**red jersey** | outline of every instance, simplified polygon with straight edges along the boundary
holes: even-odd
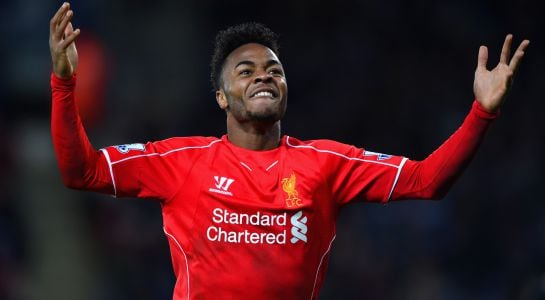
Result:
[[[62,80],[52,75],[51,80],[53,94],[52,117],[52,135],[62,177],[66,185],[73,188],[97,191],[115,195],[158,199],[161,203],[165,233],[168,237],[176,279],[173,299],[315,299],[322,284],[332,243],[335,238],[335,224],[340,207],[354,200],[385,202],[391,200],[414,198],[438,198],[443,195],[471,160],[490,122],[496,115],[487,113],[476,102],[460,128],[434,152],[421,162],[373,152],[329,140],[301,141],[284,135],[278,148],[267,151],[252,151],[232,145],[227,138],[203,137],[173,138],[158,142],[115,146],[96,151],[88,141],[76,108],[73,93],[76,78]]]
[[[278,149],[267,151],[252,151],[234,146],[225,136],[220,139],[203,137],[175,138],[153,143],[113,146],[102,150],[107,160],[115,195],[162,199],[164,230],[169,239],[176,278],[175,299],[210,297],[212,299],[240,298],[257,299],[309,299],[316,296],[323,280],[330,248],[335,236],[335,224],[340,206],[356,198],[385,202],[391,195],[405,158],[365,152],[361,149],[328,140],[322,140],[303,142],[285,135]]]

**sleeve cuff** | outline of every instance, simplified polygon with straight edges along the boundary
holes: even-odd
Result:
[[[54,72],[51,72],[50,80],[51,88],[54,90],[58,90],[71,91],[74,89],[76,82],[76,74],[73,74],[72,77],[68,78],[61,78],[54,74]]]
[[[472,105],[472,107],[471,112],[478,117],[482,119],[489,120],[493,120],[497,118],[500,114],[500,112],[499,111],[495,113],[491,113],[487,111],[480,105],[476,99],[475,99]]]

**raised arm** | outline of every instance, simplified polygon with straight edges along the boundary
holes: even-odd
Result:
[[[50,21],[50,32],[49,43],[52,60],[53,71],[51,75],[52,105],[51,127],[53,142],[62,178],[65,185],[71,188],[92,190],[107,193],[113,193],[111,178],[108,172],[108,165],[104,157],[92,147],[84,130],[74,99],[74,92],[76,81],[75,72],[77,68],[78,58],[75,42],[80,33],[79,29],[74,30],[70,21],[74,15],[69,3],[64,3]]]
[[[523,40],[517,49],[512,58],[510,58],[511,54],[511,47],[513,36],[510,34],[506,36],[503,46],[499,62],[493,70],[487,70],[488,50],[486,46],[480,46],[478,57],[478,61],[477,68],[475,72],[474,87],[474,94],[476,99],[483,108],[489,112],[494,113],[498,111],[505,100],[512,83],[513,77],[517,70],[529,44],[529,40]]]
[[[75,44],[75,39],[81,34],[79,29],[74,30],[72,26],[71,21],[74,13],[70,8],[70,4],[65,2],[59,9],[50,21],[50,30],[49,43],[53,66],[53,71],[56,76],[63,79],[68,79],[72,77],[77,67],[78,61],[78,56]]]
[[[470,112],[458,130],[434,152],[422,161],[416,161],[408,160],[400,173],[399,180],[392,196],[392,200],[421,198],[428,199],[435,199],[443,197],[457,178],[467,166],[476,152],[492,120],[496,118],[510,88],[513,77],[529,44],[529,40],[524,40],[519,46],[511,59],[510,56],[510,49],[513,37],[509,34],[504,41],[500,61],[494,69],[488,70],[486,66],[488,58],[488,51],[486,46],[480,46],[477,67],[475,74],[474,87],[475,101]]]

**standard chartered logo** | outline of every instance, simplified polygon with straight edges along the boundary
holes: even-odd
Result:
[[[308,229],[306,225],[307,221],[307,217],[303,215],[303,211],[299,211],[291,217],[291,226],[292,224],[291,232],[293,236],[290,241],[295,244],[296,243],[300,240],[306,243],[307,242],[307,238],[306,234]]]
[[[211,220],[213,224],[207,228],[206,233],[207,239],[213,242],[242,243],[249,244],[286,244],[288,230],[287,226],[291,225],[291,243],[295,244],[300,241],[307,243],[307,233],[308,229],[307,224],[308,220],[301,209],[290,218],[290,225],[286,222],[288,217],[286,212],[279,214],[272,214],[258,211],[252,214],[232,212],[226,209],[216,208],[212,212],[212,216]],[[268,226],[271,230],[262,230]]]

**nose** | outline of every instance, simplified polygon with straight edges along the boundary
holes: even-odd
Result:
[[[268,82],[272,79],[272,75],[266,71],[261,71],[257,73],[254,79],[254,83],[264,82]]]

